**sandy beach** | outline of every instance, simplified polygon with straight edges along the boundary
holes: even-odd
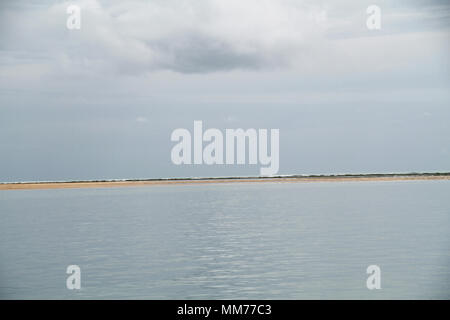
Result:
[[[16,190],[39,189],[53,189],[76,188],[96,188],[146,186],[178,184],[195,184],[218,183],[260,183],[264,182],[289,183],[333,182],[358,181],[390,181],[413,180],[450,180],[450,173],[444,173],[442,174],[395,174],[359,175],[309,176],[282,177],[262,178],[211,178],[189,179],[166,179],[144,180],[129,180],[95,181],[47,182],[31,182],[9,183],[0,183],[0,190]]]

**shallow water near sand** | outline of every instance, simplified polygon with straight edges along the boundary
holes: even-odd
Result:
[[[140,299],[373,299],[450,298],[450,181],[441,181],[379,181],[357,182],[283,183],[246,183],[182,185],[92,189],[19,190],[0,191],[0,299]],[[67,290],[66,285],[66,269],[69,264],[81,267],[81,290]],[[381,269],[381,290],[368,290],[366,267],[377,264]]]

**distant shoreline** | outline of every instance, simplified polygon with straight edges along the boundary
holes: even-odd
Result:
[[[450,172],[438,172],[434,173],[401,173],[379,174],[348,174],[326,175],[297,175],[266,177],[229,177],[207,178],[178,178],[156,179],[128,180],[106,180],[84,181],[69,181],[23,182],[0,183],[0,190],[16,190],[39,189],[89,188],[125,187],[132,186],[162,185],[179,184],[197,184],[214,183],[277,182],[333,182],[356,181],[389,181],[412,180],[450,180]]]

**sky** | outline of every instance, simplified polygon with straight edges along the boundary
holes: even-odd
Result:
[[[449,66],[450,4],[446,1],[393,1],[195,0],[105,1],[96,0],[50,1],[3,0],[0,4],[0,181],[30,181],[155,178],[168,177],[259,175],[260,165],[174,165],[169,157],[175,143],[169,139],[174,129],[183,128],[193,131],[193,120],[202,120],[205,129],[276,128],[280,130],[280,174],[307,174],[450,171],[450,71]],[[74,4],[81,8],[81,29],[70,30],[66,27],[67,7]],[[366,25],[368,6],[374,4],[381,8],[381,30],[369,30]]]

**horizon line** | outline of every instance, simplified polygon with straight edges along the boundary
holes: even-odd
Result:
[[[299,174],[264,176],[232,176],[210,177],[184,177],[162,178],[124,179],[108,179],[86,180],[34,181],[0,182],[0,190],[29,189],[45,189],[68,188],[102,187],[152,185],[162,184],[191,183],[236,182],[301,182],[360,181],[382,181],[405,180],[450,180],[450,172],[404,172],[402,173],[355,173],[333,174]]]

